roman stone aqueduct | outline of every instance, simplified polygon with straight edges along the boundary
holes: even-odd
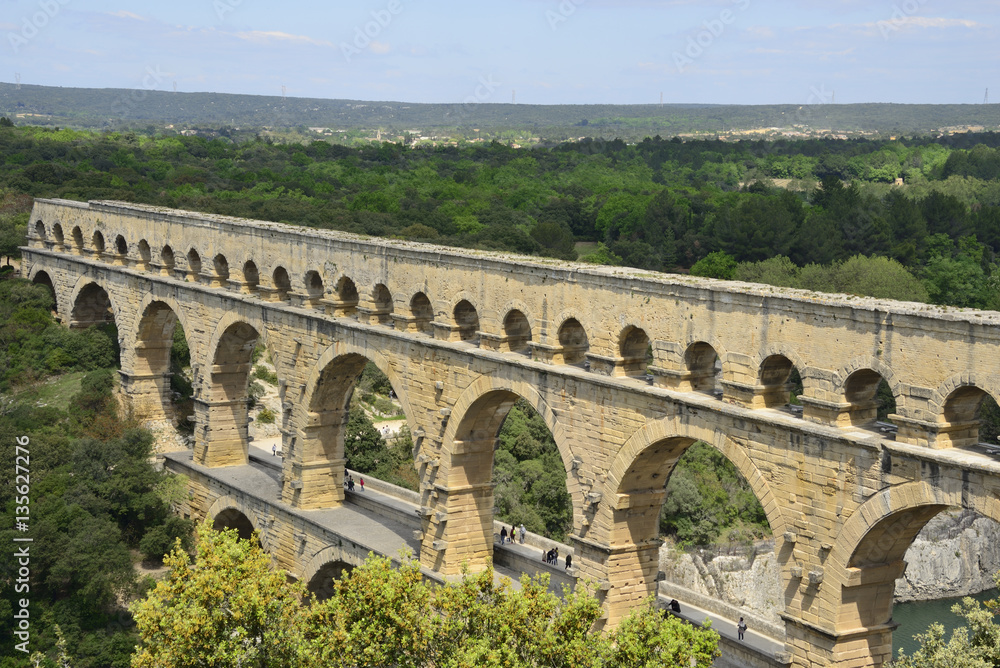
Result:
[[[987,393],[1000,398],[1000,314],[967,311],[459,250],[114,202],[35,201],[23,263],[28,278],[53,288],[60,318],[73,328],[114,320],[120,336],[122,388],[138,410],[155,417],[170,411],[168,357],[175,322],[182,325],[190,345],[196,397],[195,462],[209,468],[247,464],[247,389],[253,345],[261,340],[273,358],[280,381],[284,451],[281,504],[299,511],[336,507],[343,502],[343,437],[348,396],[367,359],[386,372],[408,416],[420,480],[420,564],[442,576],[485,565],[493,545],[492,461],[497,432],[514,400],[522,396],[540,412],[559,446],[575,511],[571,538],[578,575],[598,584],[610,626],[655,590],[658,516],[673,463],[696,440],[706,441],[732,461],[760,499],[776,539],[783,587],[786,645],[795,666],[877,666],[890,657],[893,583],[905,567],[902,555],[924,523],[946,507],[971,508],[1000,521],[1000,463],[978,443],[978,407]],[[884,379],[895,397],[894,432],[875,427],[875,390]],[[792,369],[802,377],[801,410],[786,408]],[[225,506],[207,497],[202,513]],[[275,547],[277,563],[294,558]]]

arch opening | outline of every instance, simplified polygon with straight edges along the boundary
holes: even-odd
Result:
[[[890,415],[896,411],[896,403],[890,387],[883,377],[873,369],[861,369],[854,372],[846,379],[844,387],[844,401],[849,404],[847,420],[851,426],[865,426],[878,427],[876,423],[888,420]]]
[[[341,560],[327,562],[320,567],[310,580],[307,586],[308,591],[314,594],[317,600],[321,602],[330,598],[333,594],[333,581],[342,579],[345,574],[349,573],[353,570],[354,566]]]
[[[490,557],[502,564],[503,552],[494,550],[501,528],[519,527],[523,523],[527,530],[562,541],[573,526],[572,500],[567,490],[566,475],[567,467],[547,422],[528,401],[512,390],[500,389],[485,393],[473,402],[463,416],[455,432],[448,479],[462,490],[449,493],[449,503],[462,507],[461,540],[470,545],[468,559],[473,568],[480,568]],[[452,530],[445,524],[444,531]]]
[[[694,391],[708,393],[718,397],[723,396],[720,382],[722,370],[721,360],[714,347],[705,342],[696,342],[689,346],[685,352],[684,361],[690,389]]]
[[[434,319],[434,313],[433,308],[429,299],[423,292],[418,292],[411,298],[410,305],[410,316],[412,319],[412,325],[418,331],[430,335],[433,333],[433,328],[432,323]]]
[[[791,360],[782,355],[771,355],[765,359],[760,368],[758,382],[760,386],[759,391],[759,398],[765,408],[777,408],[788,405],[795,414],[802,415],[802,408],[798,400],[798,395],[802,393],[802,383],[798,372]]]
[[[151,261],[151,249],[149,244],[145,239],[141,239],[138,244],[139,263],[140,263],[142,269],[148,269]]]
[[[213,259],[213,270],[214,274],[213,279],[213,284],[220,286],[224,286],[229,279],[230,274],[228,260],[223,254],[217,254]]]
[[[104,236],[100,230],[94,232],[92,239],[92,247],[95,259],[101,259],[105,252],[106,248]]]
[[[647,334],[643,329],[633,326],[629,326],[622,332],[619,342],[619,353],[622,359],[623,372],[627,376],[646,376],[648,368],[652,365],[653,361],[651,342]]]
[[[43,242],[47,240],[47,235],[46,228],[42,220],[37,220],[34,226],[35,237],[40,241]]]
[[[259,271],[256,265],[252,260],[248,260],[244,265],[242,270],[244,283],[243,290],[249,293],[257,293],[260,279],[259,275]]]
[[[109,295],[102,287],[95,283],[90,283],[80,291],[72,308],[70,323],[70,328],[84,328],[94,325],[114,325],[114,319],[111,301]]]
[[[260,336],[257,330],[246,322],[236,322],[228,326],[218,341],[203,397],[207,399],[207,414],[201,418],[208,428],[197,430],[196,434],[198,438],[196,459],[209,466],[222,466],[246,464],[249,444],[249,414],[251,403],[249,390],[253,353]]]
[[[612,560],[621,576],[643,584],[632,593],[624,593],[611,613],[617,618],[654,591],[658,580],[671,579],[674,574],[669,562],[665,563],[664,574],[660,575],[660,552],[661,538],[678,550],[696,552],[706,563],[721,555],[740,554],[751,559],[760,554],[771,554],[752,585],[734,580],[718,581],[714,597],[742,609],[752,610],[755,617],[780,626],[782,610],[769,607],[761,597],[749,596],[748,586],[780,592],[781,575],[773,544],[769,542],[772,524],[757,493],[749,484],[735,461],[715,446],[688,436],[674,436],[653,442],[634,455],[617,483],[617,502],[610,511],[612,548],[622,550]],[[759,607],[752,607],[752,600],[759,600]]]
[[[135,341],[135,375],[130,392],[137,413],[159,419],[173,420],[182,431],[188,431],[193,428],[189,418],[193,413],[193,387],[190,375],[190,354],[185,334],[176,314],[169,305],[161,301],[154,301],[148,305],[141,316]]]
[[[61,224],[57,223],[53,225],[52,232],[53,240],[57,246],[62,247],[64,243],[64,233]]]
[[[46,271],[38,271],[32,278],[32,283],[45,286],[47,289],[52,299],[52,304],[50,310],[57,315],[58,311],[56,297],[56,293],[52,279]]]
[[[334,480],[343,480],[346,491],[361,493],[362,489],[355,475],[374,477],[384,482],[411,490],[418,489],[419,480],[413,459],[413,442],[403,405],[388,376],[372,361],[360,354],[350,353],[331,360],[320,372],[309,403],[309,421],[300,440],[302,462],[313,469],[324,465]],[[341,490],[310,491],[307,479],[303,481],[299,502],[305,507],[328,507],[344,497]]]
[[[589,340],[583,327],[577,319],[570,318],[563,322],[558,331],[558,339],[561,350],[562,363],[576,365],[583,364],[586,360],[586,354],[589,350]]]
[[[72,242],[74,254],[82,254],[84,249],[83,233],[79,226],[75,226],[72,231]]]
[[[324,284],[321,276],[318,271],[310,270],[305,275],[304,282],[307,300],[309,304],[314,306],[318,305],[320,300],[324,297]]]
[[[289,275],[286,269],[279,265],[273,272],[272,277],[272,281],[275,301],[288,301],[291,289],[291,284]]]
[[[479,319],[478,313],[473,305],[467,300],[462,299],[455,307],[453,311],[453,320],[459,336],[459,340],[475,343],[478,343]]]
[[[394,306],[392,294],[384,284],[379,283],[374,288],[372,292],[372,305],[373,309],[371,316],[376,323],[383,324],[388,324],[392,322],[392,314],[394,310]]]
[[[160,254],[161,268],[161,274],[168,275],[173,273],[175,266],[175,259],[174,252],[169,245],[165,245],[162,249]]]
[[[128,251],[128,245],[123,235],[117,235],[115,242],[115,261],[117,262],[124,263],[127,257]]]
[[[187,257],[188,267],[187,280],[191,282],[199,282],[202,268],[201,255],[193,248],[188,251]]]
[[[231,530],[236,530],[240,540],[254,540],[256,529],[251,521],[245,514],[234,508],[227,508],[216,515],[213,521],[212,527],[214,531]]]
[[[336,298],[333,311],[335,316],[346,317],[351,317],[356,315],[359,302],[359,294],[356,286],[353,280],[345,276],[339,279],[335,288]]]
[[[526,316],[520,310],[514,309],[507,314],[504,320],[504,335],[506,339],[506,349],[511,352],[526,353],[530,352],[530,343],[532,340],[532,334],[530,324]]]
[[[989,394],[975,386],[963,386],[954,390],[946,399],[942,410],[941,419],[948,425],[939,431],[936,446],[941,447],[963,447],[980,443],[980,431],[984,406],[994,410],[995,402]],[[984,435],[988,438],[995,435],[990,433],[996,429],[988,429]]]

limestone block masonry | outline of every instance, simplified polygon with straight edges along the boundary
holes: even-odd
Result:
[[[442,577],[483,566],[492,553],[492,460],[497,432],[512,403],[521,396],[537,409],[554,435],[564,464],[575,513],[571,538],[578,575],[597,584],[610,626],[655,591],[658,555],[657,519],[672,466],[694,440],[704,440],[731,460],[759,497],[776,538],[787,646],[795,666],[878,666],[891,657],[893,583],[905,568],[902,555],[922,526],[944,508],[969,508],[1000,521],[1000,463],[978,444],[978,406],[987,393],[1000,398],[1000,315],[453,249],[122,203],[36,200],[22,263],[28,277],[53,289],[60,319],[71,327],[114,321],[122,347],[122,389],[139,413],[169,418],[169,349],[174,327],[182,325],[191,349],[196,405],[195,462],[207,467],[247,463],[246,392],[255,343],[268,347],[280,381],[284,459],[281,499],[301,511],[342,504],[343,436],[352,384],[368,359],[388,374],[415,437],[422,511],[420,563]],[[884,379],[896,400],[892,429],[874,422],[875,390]],[[801,411],[785,409],[792,370],[802,377]],[[268,543],[284,551],[287,540]]]

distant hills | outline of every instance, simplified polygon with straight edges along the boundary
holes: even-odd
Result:
[[[769,105],[708,105],[686,104],[644,105],[534,105],[479,103],[473,104],[428,104],[209,93],[181,93],[135,89],[68,88],[0,83],[0,115],[9,116],[16,124],[61,125],[90,128],[122,128],[172,125],[194,127],[328,128],[334,130],[434,131],[440,129],[498,128],[552,130],[560,129],[569,136],[670,136],[689,133],[726,133],[774,128],[806,128],[812,131],[891,133],[931,132],[946,128],[1000,129],[1000,104],[948,105],[861,104]]]

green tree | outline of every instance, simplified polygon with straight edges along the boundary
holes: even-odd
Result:
[[[716,251],[709,254],[694,264],[691,268],[691,275],[729,280],[733,280],[736,276],[737,262],[735,258],[723,251]]]
[[[131,660],[132,668],[180,668],[186,666],[257,666],[263,668],[300,666],[304,643],[303,609],[301,603],[305,587],[300,583],[290,584],[283,572],[271,569],[269,556],[252,541],[240,541],[235,530],[215,532],[205,523],[198,527],[195,560],[179,547],[163,560],[170,570],[145,599],[132,605],[131,609],[142,640]]]

